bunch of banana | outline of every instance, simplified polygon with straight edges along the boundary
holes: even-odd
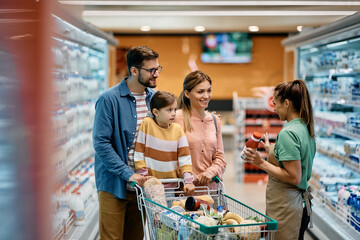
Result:
[[[226,214],[223,219],[223,221],[229,219],[233,219],[237,221],[237,224],[239,224],[245,219],[243,218],[239,215],[235,213],[229,212],[227,213]]]
[[[240,215],[230,212],[228,212],[224,217],[222,220],[222,223],[228,225],[238,225],[245,219],[240,216]],[[238,227],[233,227],[228,229],[232,232],[237,232],[241,229]]]

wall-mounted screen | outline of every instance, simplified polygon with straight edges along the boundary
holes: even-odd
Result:
[[[202,39],[202,53],[201,58],[202,62],[207,63],[246,63],[251,62],[252,42],[251,38],[248,33],[238,32],[226,32],[222,33],[209,33],[203,34]]]

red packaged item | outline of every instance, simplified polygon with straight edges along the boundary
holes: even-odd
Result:
[[[185,209],[189,211],[195,211],[199,209],[200,208],[200,204],[202,204],[206,205],[208,211],[209,209],[210,211],[210,207],[208,202],[202,200],[195,197],[188,197],[186,200],[185,205]]]
[[[262,133],[257,132],[253,132],[253,135],[249,138],[244,147],[241,153],[241,158],[244,159],[246,158],[244,154],[244,150],[247,148],[257,149],[258,147],[258,145],[262,136]]]

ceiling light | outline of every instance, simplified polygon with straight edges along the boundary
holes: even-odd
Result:
[[[141,26],[140,30],[146,32],[150,31],[151,29],[151,27],[149,26],[144,25],[146,26]]]
[[[196,32],[201,32],[205,31],[205,27],[203,26],[195,26],[194,29]]]
[[[343,5],[352,6],[360,6],[360,1],[173,1],[111,1],[72,1],[62,0],[58,2],[63,4],[76,5],[102,5],[125,6],[345,6]]]
[[[259,27],[257,26],[249,26],[249,28],[248,28],[250,32],[258,32],[259,31]]]
[[[297,26],[297,31],[301,32],[303,30],[303,26]]]
[[[85,10],[83,12],[83,16],[141,16],[139,17],[152,16],[161,17],[168,16],[172,17],[177,16],[192,16],[196,17],[207,16],[265,16],[344,16],[351,15],[356,13],[356,11],[119,11]]]

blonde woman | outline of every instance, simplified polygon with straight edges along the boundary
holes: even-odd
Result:
[[[189,143],[190,151],[192,162],[195,185],[208,186],[212,189],[217,188],[217,184],[210,182],[214,176],[222,177],[226,167],[226,163],[224,155],[223,144],[221,130],[221,122],[217,115],[213,115],[206,110],[212,96],[211,86],[212,82],[209,76],[201,71],[193,71],[186,76],[183,83],[183,90],[178,99],[178,110],[176,116],[175,122],[179,123],[183,128]]]

